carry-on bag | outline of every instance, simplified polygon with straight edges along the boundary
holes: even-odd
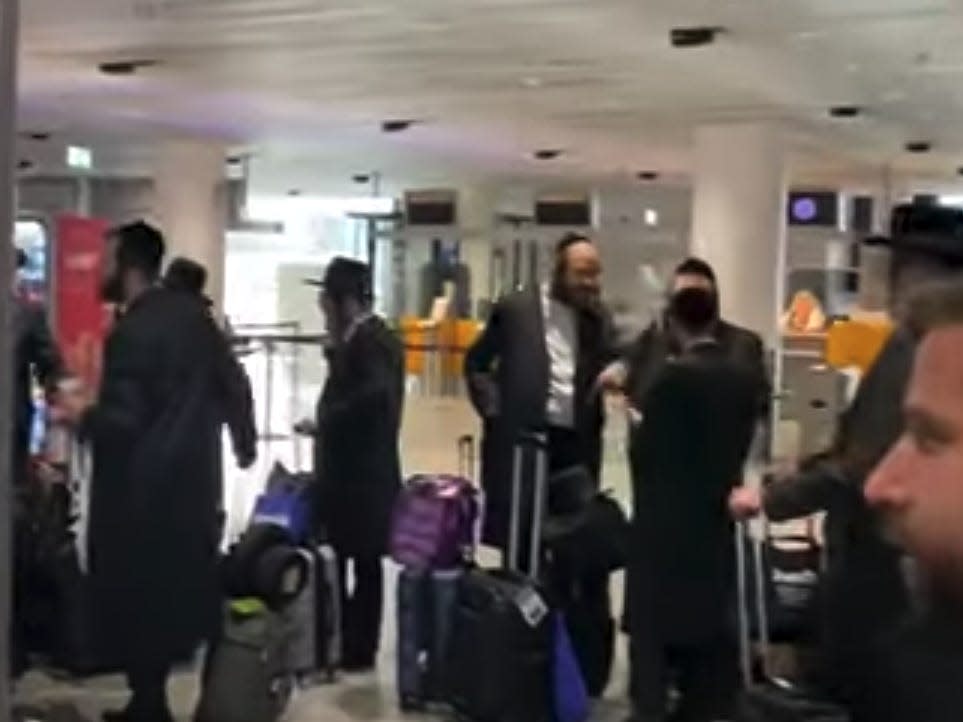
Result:
[[[449,701],[459,717],[475,722],[551,722],[554,718],[552,687],[554,628],[552,611],[538,584],[541,549],[540,541],[547,494],[547,446],[545,434],[524,434],[515,447],[512,480],[510,533],[504,568],[497,570],[469,569],[463,577],[454,617],[448,669]],[[524,505],[532,510],[527,543],[527,565],[522,572],[522,518],[524,482],[527,452],[534,452],[534,480],[531,504]]]
[[[334,682],[341,663],[341,605],[338,563],[334,550],[330,545],[323,544],[299,550],[307,569],[307,580],[300,594],[284,608],[282,615],[291,631],[289,641],[284,650],[286,668],[303,683],[318,680]]]
[[[768,674],[769,645],[769,624],[764,541],[753,537],[746,522],[736,525],[735,543],[736,547],[738,601],[737,605],[739,640],[740,664],[744,689],[737,706],[734,722],[849,722],[850,715],[843,709],[783,680],[773,678]],[[753,654],[753,626],[757,633],[756,642],[761,659],[761,680],[757,682]],[[747,545],[752,548],[752,567],[750,571],[746,550]]]
[[[469,480],[473,475],[475,454],[474,439],[470,434],[458,439],[459,476],[449,476],[436,490],[442,498],[433,497],[422,515],[441,523],[427,523],[418,520],[413,506],[403,496],[396,511],[392,536],[393,557],[403,565],[397,584],[397,648],[396,671],[400,708],[407,712],[423,710],[427,704],[443,700],[444,670],[447,664],[451,625],[465,560],[474,556],[477,517],[479,512],[478,492]],[[409,487],[408,493],[421,493]]]
[[[293,473],[280,463],[276,461],[269,475],[264,493],[257,497],[252,514],[251,524],[265,523],[273,524],[285,529],[294,543],[303,544],[308,542],[312,534],[314,511],[313,499],[315,483],[313,475],[304,473]]]
[[[293,689],[293,677],[286,668],[284,651],[290,634],[284,619],[255,598],[232,600],[226,604],[221,635],[212,647],[206,668],[203,674],[200,697],[193,722],[274,722],[280,718],[288,703]]]

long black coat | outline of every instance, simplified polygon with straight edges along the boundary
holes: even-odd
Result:
[[[12,462],[14,482],[23,483],[22,476],[29,453],[30,430],[34,412],[31,389],[33,380],[50,389],[60,376],[63,370],[62,358],[52,337],[44,308],[17,297],[14,307],[14,372],[12,380],[14,385],[14,412]]]
[[[315,444],[315,468],[320,488],[320,517],[339,552],[345,556],[363,557],[383,554],[386,547],[392,508],[401,482],[399,438],[404,396],[404,357],[400,340],[378,317],[371,317],[359,325],[344,345],[329,353],[329,374],[317,406],[318,437]]]
[[[137,299],[118,320],[106,343],[102,383],[97,403],[85,420],[83,429],[93,443],[94,468],[90,503],[89,554],[95,608],[99,614],[106,658],[127,663],[143,657],[183,657],[210,633],[216,612],[217,589],[216,560],[220,479],[221,429],[224,416],[223,342],[202,306],[188,296],[154,288]]]
[[[723,633],[730,618],[734,557],[733,532],[727,509],[728,492],[739,483],[754,430],[756,415],[756,390],[751,372],[727,359],[724,350],[710,344],[665,365],[640,398],[630,399],[644,417],[631,435],[630,452],[634,497],[633,539],[629,567],[629,622],[634,637],[668,644],[693,644]]]
[[[519,434],[526,431],[546,427],[545,415],[549,385],[550,363],[546,347],[542,295],[539,289],[530,289],[504,297],[495,306],[482,334],[466,355],[465,374],[472,404],[483,421],[482,460],[482,481],[486,496],[485,537],[487,542],[502,547],[507,537],[510,513],[512,453]],[[604,420],[603,399],[594,387],[598,375],[615,356],[611,325],[606,313],[581,311],[577,317],[578,345],[575,379],[575,429],[580,438],[582,457],[597,484],[600,473],[602,450],[601,434]]]

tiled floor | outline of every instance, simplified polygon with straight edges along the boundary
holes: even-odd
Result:
[[[317,687],[297,693],[285,717],[286,722],[384,722],[436,720],[439,716],[402,716],[398,711],[394,689],[394,586],[391,582],[386,605],[384,641],[377,674],[366,677],[348,677],[333,685]],[[456,440],[464,433],[477,433],[477,422],[464,399],[439,399],[413,395],[408,399],[402,439],[403,460],[406,473],[429,470],[455,470],[457,466]],[[102,709],[122,706],[125,700],[122,678],[109,677],[78,681],[58,681],[35,671],[19,682],[17,698],[34,710],[36,718],[56,722],[96,722]],[[619,414],[614,412],[606,432],[606,457],[603,484],[624,501],[628,499],[628,481],[622,439],[625,430]],[[600,702],[593,716],[594,722],[613,722],[626,718],[624,644],[619,639],[617,659],[607,699]],[[171,696],[179,722],[189,720],[197,693],[194,673],[183,672],[171,683]],[[243,508],[257,492],[269,459],[263,459],[258,473],[237,479],[236,512],[241,520],[246,513]],[[613,599],[620,600],[621,577],[613,578]],[[284,456],[283,447],[278,447],[272,455]]]

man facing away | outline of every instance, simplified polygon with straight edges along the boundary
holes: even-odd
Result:
[[[675,357],[664,363],[647,384],[635,387],[627,400],[638,413],[629,438],[634,503],[633,530],[628,571],[631,683],[634,722],[662,722],[667,719],[670,681],[677,678],[679,697],[671,719],[680,722],[706,722],[727,716],[737,684],[737,653],[732,618],[733,579],[732,528],[726,504],[729,492],[739,482],[754,432],[758,408],[758,377],[743,363],[738,363],[714,335],[718,299],[710,289],[693,285],[675,293],[669,308],[678,345]]]
[[[125,306],[107,340],[101,389],[95,402],[75,393],[62,397],[60,411],[93,445],[93,474],[90,504],[89,554],[93,603],[99,617],[103,654],[123,667],[132,696],[125,709],[103,713],[108,722],[171,722],[165,686],[174,662],[189,658],[200,642],[209,638],[217,618],[218,479],[224,390],[218,373],[223,341],[201,304],[191,297],[164,289],[157,283],[166,245],[159,231],[141,222],[118,228],[108,236],[102,291],[103,299]]]
[[[482,457],[482,481],[486,496],[485,539],[505,551],[510,517],[513,449],[522,432],[547,429],[549,472],[557,472],[581,465],[597,486],[600,476],[604,412],[598,377],[613,357],[609,319],[601,303],[601,264],[598,251],[589,237],[569,233],[557,244],[552,279],[547,286],[519,291],[496,302],[484,331],[466,355],[465,373],[471,401],[483,424]],[[585,582],[580,594],[586,608],[591,609],[597,622],[585,626],[601,637],[597,640],[575,640],[576,650],[599,649],[597,663],[582,659],[590,694],[597,695],[604,689],[609,672],[612,631],[607,578]]]
[[[905,431],[867,481],[865,494],[869,504],[883,517],[888,537],[909,552],[918,564],[925,592],[922,609],[885,644],[879,654],[881,673],[876,679],[874,718],[877,722],[956,722],[963,717],[963,353],[963,282],[957,281],[925,289],[910,306],[909,326],[920,339],[904,405]]]

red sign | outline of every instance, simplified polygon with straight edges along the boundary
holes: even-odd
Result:
[[[56,219],[56,240],[54,248],[55,333],[68,369],[79,377],[93,390],[99,385],[103,347],[109,323],[109,312],[100,298],[101,274],[105,252],[105,233],[109,227],[105,221],[66,215]]]

